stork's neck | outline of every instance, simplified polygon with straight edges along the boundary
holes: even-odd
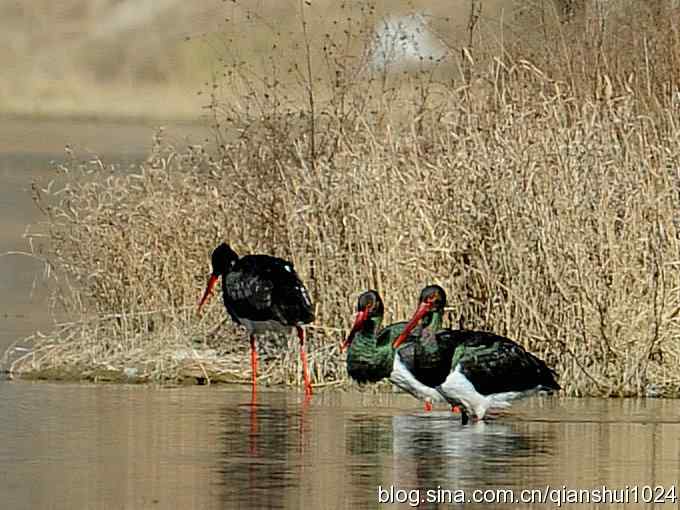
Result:
[[[365,324],[361,331],[357,333],[348,350],[348,358],[347,356],[348,370],[353,378],[374,381],[389,377],[391,373],[394,360],[394,351],[390,343],[386,343],[378,347],[376,335],[382,323],[382,317],[371,317]]]
[[[426,315],[422,320],[422,325],[421,338],[434,338],[435,334],[442,329],[443,325],[443,312],[439,310],[434,310]]]
[[[382,316],[375,316],[369,318],[364,324],[362,329],[360,333],[363,337],[370,337],[375,346],[376,336],[381,326],[383,318]]]

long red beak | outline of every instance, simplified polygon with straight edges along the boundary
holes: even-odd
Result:
[[[360,310],[356,315],[355,320],[351,330],[348,336],[345,341],[341,344],[340,351],[343,352],[344,350],[349,348],[357,332],[361,330],[364,324],[368,318],[369,313],[368,309]]]
[[[199,315],[203,306],[211,295],[216,284],[219,278],[217,275],[211,274],[208,281],[205,291],[199,303],[198,308]]]
[[[431,311],[432,307],[432,303],[422,302],[417,310],[411,319],[407,324],[401,334],[397,337],[393,343],[393,348],[396,349],[407,339],[411,332],[426,314]]]

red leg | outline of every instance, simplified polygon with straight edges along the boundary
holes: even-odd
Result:
[[[250,407],[250,440],[249,442],[251,455],[257,455],[257,434],[258,430],[257,423],[257,419],[256,392],[254,386],[253,389]]]
[[[307,358],[304,343],[304,332],[302,328],[296,325],[296,330],[300,343],[300,357],[302,362],[303,368],[303,372],[305,391],[305,395],[308,399],[312,394],[312,389],[308,366]]]
[[[425,401],[424,409],[427,413],[428,412],[432,411],[433,407],[432,402],[428,400]]]
[[[256,348],[255,341],[255,334],[250,334],[251,360],[252,381],[253,397],[254,397],[256,392],[257,370],[258,361]]]

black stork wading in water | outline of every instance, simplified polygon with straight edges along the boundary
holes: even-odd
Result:
[[[294,329],[297,333],[300,344],[300,355],[303,368],[305,392],[306,396],[311,396],[312,390],[304,344],[304,332],[301,326],[311,323],[314,319],[313,306],[305,287],[295,271],[292,263],[282,259],[266,255],[247,255],[240,258],[226,243],[221,243],[213,252],[211,257],[212,271],[205,291],[199,305],[199,312],[211,293],[221,275],[224,304],[229,315],[236,323],[245,326],[250,339],[253,394],[256,390],[257,364],[256,335],[269,331],[289,334]]]
[[[468,422],[470,415],[476,420],[483,420],[486,415],[508,408],[513,400],[543,391],[550,393],[560,389],[555,372],[541,360],[510,339],[489,332],[479,331],[465,331],[445,329],[433,332],[432,325],[436,325],[436,314],[442,314],[446,303],[446,294],[441,287],[434,285],[423,289],[420,296],[418,309],[393,343],[393,347],[400,353],[405,349],[415,350],[415,359],[425,360],[428,366],[415,367],[419,380],[436,391],[450,403],[461,407],[463,424]],[[415,342],[412,333],[419,324],[420,328]],[[434,315],[435,319],[427,322],[427,318]]]
[[[433,387],[422,383],[423,379],[427,381],[429,374],[420,367],[429,367],[431,363],[426,360],[418,358],[418,354],[423,355],[422,351],[415,351],[412,341],[397,351],[391,346],[406,326],[407,322],[398,322],[380,329],[384,314],[384,304],[378,292],[370,289],[359,296],[357,304],[357,312],[353,326],[347,338],[341,346],[341,351],[347,349],[347,368],[349,376],[359,383],[376,382],[388,378],[393,384],[421,400],[425,400],[425,411],[431,410],[433,402],[447,403],[445,397]],[[431,326],[437,326],[436,317]]]

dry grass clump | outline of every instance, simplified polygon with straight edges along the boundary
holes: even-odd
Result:
[[[98,160],[79,163],[71,159],[59,168],[64,174],[44,188],[35,187],[36,201],[46,214],[50,243],[44,255],[59,282],[54,305],[77,317],[76,321],[62,324],[59,330],[46,337],[34,338],[41,346],[16,363],[14,369],[52,377],[56,367],[72,376],[74,366],[81,376],[99,380],[113,377],[146,380],[188,379],[240,381],[248,378],[246,341],[243,334],[227,323],[220,299],[214,298],[212,312],[202,319],[196,315],[196,305],[209,272],[209,254],[223,233],[242,252],[259,251],[267,248],[237,241],[247,239],[248,215],[239,213],[238,196],[229,197],[240,185],[236,182],[230,185],[219,164],[198,147],[180,155],[157,138],[154,152],[139,169],[131,172],[110,167]],[[262,382],[295,383],[301,368],[297,366],[295,343],[291,354],[284,346],[264,344]],[[319,381],[333,381],[339,362],[332,357],[315,361],[312,354],[312,371]],[[321,354],[329,349],[314,344],[324,334],[322,330],[311,339],[310,350]],[[275,357],[281,364],[268,367],[270,359]]]
[[[132,173],[113,172],[100,163],[66,163],[65,187],[40,193],[51,241],[46,256],[62,282],[60,296],[68,311],[82,314],[82,320],[39,340],[35,350],[14,366],[17,373],[67,367],[110,367],[119,371],[136,366],[146,379],[166,380],[187,377],[236,379],[248,377],[244,342],[235,328],[221,325],[225,313],[218,299],[201,320],[193,312],[207,273],[209,252],[223,238],[242,253],[265,252],[292,259],[317,304],[317,323],[310,330],[310,359],[314,382],[334,384],[346,378],[337,345],[349,323],[357,293],[372,286],[382,292],[392,319],[402,319],[412,311],[420,287],[434,281],[447,288],[454,324],[462,314],[466,328],[488,329],[515,339],[556,367],[567,395],[677,394],[680,383],[680,289],[679,254],[680,142],[677,68],[654,74],[649,63],[677,57],[678,46],[631,45],[622,54],[614,45],[591,46],[591,33],[577,31],[577,21],[555,33],[556,40],[575,30],[568,52],[548,55],[536,50],[535,38],[514,38],[500,54],[475,44],[481,26],[472,1],[470,30],[457,81],[438,80],[430,66],[395,75],[365,64],[367,40],[327,55],[324,66],[336,65],[343,81],[326,80],[302,43],[300,66],[287,82],[255,78],[242,63],[229,67],[229,97],[222,102],[216,90],[212,106],[220,145],[213,150],[194,148],[181,155],[160,141],[148,161]],[[299,381],[296,351],[270,344],[264,364],[269,382]],[[576,55],[599,56],[583,73],[566,65]],[[607,23],[634,23],[642,17],[622,10],[606,16]],[[642,23],[632,37],[648,41],[661,35]],[[676,25],[668,24],[666,35],[671,42]],[[235,91],[244,91],[243,101],[234,101]],[[590,27],[588,13],[579,21]]]

